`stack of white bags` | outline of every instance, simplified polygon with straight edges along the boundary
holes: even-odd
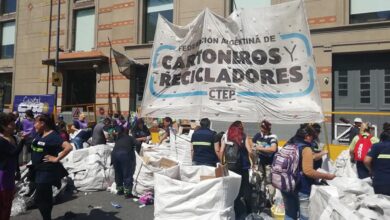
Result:
[[[340,154],[335,162],[335,166],[331,168],[337,177],[333,180],[328,182],[329,186],[313,186],[310,198],[310,219],[316,219],[320,220],[331,219],[337,220],[362,219],[390,219],[390,197],[374,194],[372,186],[372,182],[370,178],[364,179],[362,180],[357,177],[356,168],[350,161],[349,151],[347,150]]]

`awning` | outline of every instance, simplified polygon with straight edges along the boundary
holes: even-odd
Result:
[[[80,69],[97,68],[101,69],[102,67],[107,65],[109,62],[109,58],[102,53],[101,51],[95,50],[93,51],[83,52],[60,52],[59,57],[59,68],[62,69]],[[52,58],[50,59],[42,60],[42,64],[54,66],[55,64],[55,60],[56,59]]]

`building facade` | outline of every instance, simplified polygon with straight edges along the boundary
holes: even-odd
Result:
[[[226,18],[234,8],[245,7],[257,7],[286,2],[286,0],[142,0],[61,0],[61,11],[58,15],[58,0],[0,0],[1,45],[0,62],[0,82],[4,83],[4,104],[11,104],[13,95],[30,94],[51,94],[55,92],[51,81],[55,56],[57,29],[57,16],[60,17],[59,43],[61,50],[58,71],[62,73],[63,79],[62,87],[58,87],[58,105],[62,107],[61,111],[68,110],[67,106],[94,103],[114,103],[116,109],[126,114],[140,104],[149,62],[156,21],[159,13],[175,24],[184,25],[190,22],[206,7]],[[390,110],[390,0],[305,0],[317,67],[318,82],[325,112],[337,111],[342,112],[360,111],[365,112],[385,112]],[[113,48],[147,65],[136,70],[136,77],[130,80],[120,74],[110,54],[110,43]],[[339,116],[326,114],[326,122],[337,122]],[[385,116],[379,117],[375,116],[369,119],[377,123],[390,119]],[[112,66],[113,76],[108,75]],[[345,115],[350,118],[355,116]]]

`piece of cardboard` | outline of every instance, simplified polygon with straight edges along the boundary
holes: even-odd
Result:
[[[161,158],[160,163],[160,167],[163,168],[169,168],[177,165],[177,162],[174,161],[166,158]]]
[[[228,169],[226,165],[221,165],[223,164],[218,163],[216,168],[215,169],[215,175],[216,177],[220,177],[229,176],[229,173]]]
[[[214,176],[200,176],[200,181],[211,179],[217,178]]]

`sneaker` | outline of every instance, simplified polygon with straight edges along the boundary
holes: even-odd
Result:
[[[124,188],[122,187],[117,187],[117,193],[115,194],[120,195],[124,195]]]

